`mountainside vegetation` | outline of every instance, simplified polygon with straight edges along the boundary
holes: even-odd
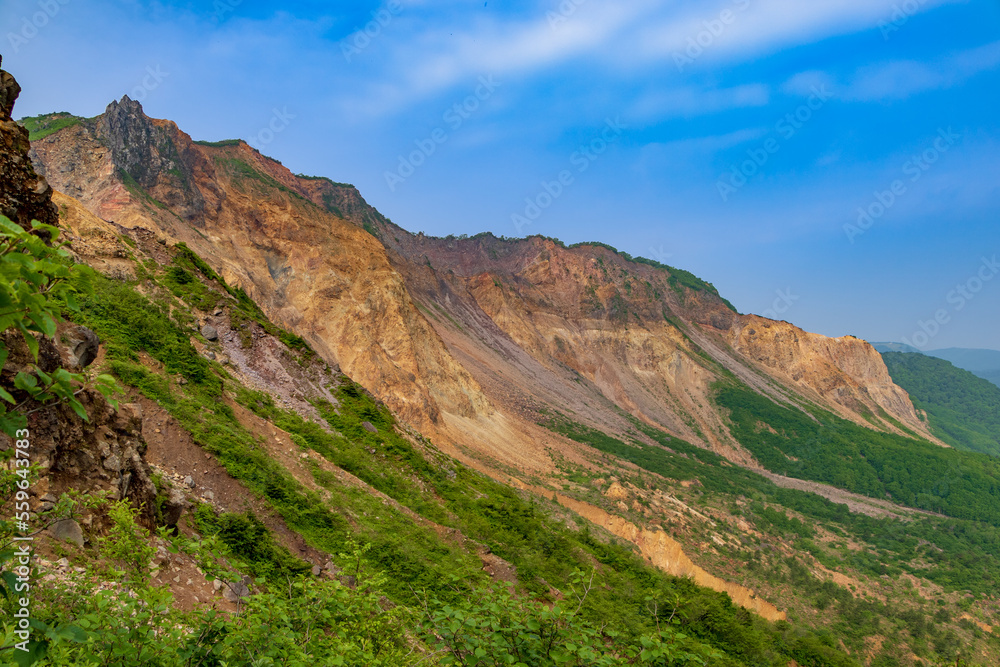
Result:
[[[882,354],[893,379],[911,395],[915,406],[925,411],[933,432],[946,442],[957,448],[985,453],[1000,457],[1000,388],[989,381],[955,366],[949,361],[919,354],[895,353]]]
[[[77,125],[84,119],[66,112],[57,112],[59,113],[45,114],[33,117],[25,117],[18,122],[29,131],[29,139],[32,141],[40,140],[61,130]]]
[[[930,351],[928,355],[949,361],[959,368],[970,371],[975,375],[991,382],[1000,387],[1000,351],[984,349],[948,348]]]

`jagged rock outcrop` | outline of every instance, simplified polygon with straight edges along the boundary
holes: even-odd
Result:
[[[52,189],[44,177],[37,174],[29,157],[30,144],[28,131],[12,120],[13,109],[21,89],[12,75],[0,68],[0,213],[28,230],[33,219],[51,226],[57,224],[58,211],[51,201]]]
[[[96,215],[125,226],[155,230],[171,240],[184,241],[208,260],[230,284],[242,288],[277,322],[302,334],[323,356],[363,384],[407,420],[433,430],[444,427],[444,412],[458,419],[488,418],[493,411],[474,380],[448,353],[435,332],[410,299],[401,276],[390,264],[381,243],[359,226],[341,218],[331,210],[358,208],[352,188],[317,179],[300,179],[245,144],[216,147],[196,144],[171,122],[149,119],[137,103],[122,99],[103,115],[35,143],[34,157],[61,191],[76,197]],[[144,159],[150,162],[134,174],[136,183],[156,184],[133,193],[120,176]],[[196,194],[188,198],[170,170],[190,174],[184,185]],[[173,212],[191,218],[191,225],[182,225]],[[143,193],[164,205],[160,207],[143,199]],[[343,191],[339,200],[332,191]]]
[[[128,498],[134,506],[142,508],[142,519],[152,527],[157,489],[152,481],[151,470],[143,456],[146,446],[142,436],[142,411],[135,405],[123,405],[117,412],[98,391],[86,390],[76,395],[90,418],[85,422],[65,404],[40,405],[28,403],[24,409],[27,416],[32,464],[39,465],[39,479],[31,486],[31,492],[39,498],[50,494],[57,497],[70,489],[87,492],[106,491],[111,499]],[[0,385],[11,389],[17,372],[30,372],[36,364],[19,333],[8,331],[1,337],[10,354],[0,376]],[[39,341],[38,367],[49,374],[61,367],[77,373],[83,368],[72,363],[77,354],[57,340],[42,337]],[[70,335],[78,333],[78,327],[64,324],[61,329]],[[26,398],[19,392],[13,392],[18,399]]]

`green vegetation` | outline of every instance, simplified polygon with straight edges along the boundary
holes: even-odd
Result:
[[[390,411],[348,378],[328,376],[337,404],[313,401],[321,422],[278,406],[271,395],[241,387],[223,367],[200,356],[194,348],[191,310],[227,304],[234,326],[253,323],[307,355],[306,343],[273,325],[245,292],[231,288],[187,246],[177,245],[168,266],[144,265],[141,285],[94,277],[93,292],[80,299],[76,320],[94,329],[105,342],[108,365],[120,381],[162,406],[238,480],[314,547],[330,554],[342,573],[340,580],[314,579],[309,565],[287,552],[253,513],[219,513],[202,504],[191,517],[199,539],[171,538],[171,548],[195,555],[204,571],[234,582],[234,567],[257,578],[238,615],[177,611],[168,592],[149,585],[150,538],[123,502],[109,507],[111,531],[90,550],[88,570],[71,582],[44,587],[35,607],[39,643],[32,646],[42,665],[321,664],[403,666],[421,664],[460,665],[719,665],[723,666],[858,665],[839,649],[841,639],[857,650],[863,636],[919,627],[938,653],[953,655],[954,638],[936,630],[923,614],[911,619],[814,576],[796,559],[780,565],[774,574],[841,614],[832,631],[807,631],[787,623],[770,624],[738,607],[727,597],[650,568],[631,548],[589,531],[582,521],[566,521],[559,508],[537,502],[457,463],[399,425]],[[760,528],[787,535],[822,562],[890,575],[922,571],[928,561],[945,588],[985,593],[995,580],[1000,543],[994,526],[929,518],[906,524],[857,516],[814,495],[785,490],[708,452],[635,421],[629,443],[553,414],[546,423],[554,430],[671,479],[698,479],[706,492],[749,499],[741,511]],[[317,489],[297,479],[276,460],[266,441],[237,417],[235,402],[288,433],[301,452],[316,452],[307,462]],[[812,542],[820,525],[865,538],[877,547],[845,555]],[[519,583],[511,592],[489,580],[480,557],[487,552],[510,563]],[[392,499],[390,504],[337,478],[340,467]],[[96,586],[109,566],[124,588],[104,590]],[[0,608],[8,620],[11,601],[3,599]]]
[[[987,455],[957,451],[897,435],[867,429],[815,408],[810,415],[800,410],[779,406],[769,399],[741,386],[728,384],[719,386],[716,401],[719,406],[729,411],[732,433],[767,469],[780,474],[827,483],[843,489],[876,498],[890,498],[903,505],[941,513],[952,517],[1000,525],[1000,461]]]
[[[707,497],[721,503],[732,503],[733,498],[744,501],[744,507],[734,506],[730,511],[749,520],[765,535],[783,535],[794,541],[796,549],[835,571],[854,570],[866,576],[896,578],[905,573],[931,580],[948,591],[962,591],[977,596],[993,596],[1000,582],[1000,528],[980,522],[922,517],[906,522],[851,513],[845,505],[836,504],[812,493],[781,488],[757,474],[729,465],[721,457],[669,436],[636,420],[631,420],[634,430],[631,444],[558,415],[548,415],[542,424],[554,431],[635,464],[642,469],[675,480],[698,480]],[[959,645],[952,631],[939,628],[922,615],[897,606],[891,601],[884,604],[860,597],[828,581],[819,581],[797,557],[764,566],[756,549],[741,556],[750,572],[759,572],[772,586],[786,581],[796,595],[812,596],[816,607],[837,613],[823,637],[834,637],[859,651],[866,650],[865,638],[874,635],[895,636],[902,630],[915,634],[911,645],[923,655],[953,656]],[[860,550],[838,550],[813,542],[818,527],[867,546]],[[646,445],[638,439],[640,432],[661,446]],[[885,654],[879,664],[898,665]],[[634,479],[634,484],[657,484],[649,479]]]
[[[325,182],[332,186],[341,188],[356,189],[356,188],[353,184],[337,182],[329,178],[321,176],[313,176],[299,173],[301,174],[296,174],[297,177],[304,180],[316,180]]]
[[[18,123],[29,130],[29,140],[33,142],[43,139],[59,131],[79,124],[84,118],[75,116],[67,112],[59,112],[50,114],[22,118]]]
[[[588,246],[593,247],[600,247],[618,255],[627,261],[650,266],[659,269],[667,271],[669,275],[668,282],[675,291],[682,295],[685,287],[694,291],[706,292],[719,298],[731,311],[738,312],[735,307],[727,300],[722,297],[715,286],[699,278],[690,272],[680,269],[643,257],[634,257],[628,253],[617,249],[607,244],[599,242],[583,242],[567,246],[571,249]]]
[[[236,139],[227,139],[229,140],[214,141],[216,142],[202,140],[194,141],[195,144],[209,147],[220,148],[238,146],[242,143],[242,140]]]
[[[243,188],[252,187],[263,187],[279,191],[304,202],[309,201],[299,193],[282,184],[269,175],[261,172],[245,161],[237,157],[228,157],[224,155],[216,155],[214,158],[217,165],[226,171],[235,184]]]
[[[965,370],[955,367],[948,361],[915,353],[890,352],[882,355],[894,381],[909,393],[916,407],[927,412],[929,425],[933,433],[944,441],[959,448],[1000,456],[1000,387]]]

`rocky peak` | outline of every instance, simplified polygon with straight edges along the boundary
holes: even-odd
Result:
[[[36,173],[28,156],[30,148],[28,131],[12,120],[13,108],[21,89],[12,75],[0,68],[0,213],[28,229],[32,220],[56,226],[58,219],[58,212],[51,200],[52,189],[43,177]]]
[[[125,95],[120,101],[112,101],[98,121],[98,132],[108,147],[112,163],[127,185],[131,179],[151,196],[171,206],[178,214],[187,219],[195,218],[202,212],[204,205],[203,197],[194,186],[192,157],[189,153],[191,140],[171,122],[155,120],[146,115],[141,104]]]
[[[127,174],[144,187],[152,187],[156,185],[161,160],[156,155],[157,133],[151,119],[146,116],[140,103],[132,100],[126,95],[120,101],[114,101],[109,105],[101,119],[101,130],[109,145],[114,165]],[[170,169],[173,165],[163,165]]]

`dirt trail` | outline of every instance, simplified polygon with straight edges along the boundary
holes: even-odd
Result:
[[[821,483],[782,476],[770,472],[763,469],[755,469],[754,471],[770,480],[780,487],[810,492],[821,496],[835,503],[846,504],[851,512],[878,518],[891,518],[899,520],[905,520],[912,519],[914,515],[935,516],[945,518],[942,514],[902,506],[889,501],[868,497]]]

